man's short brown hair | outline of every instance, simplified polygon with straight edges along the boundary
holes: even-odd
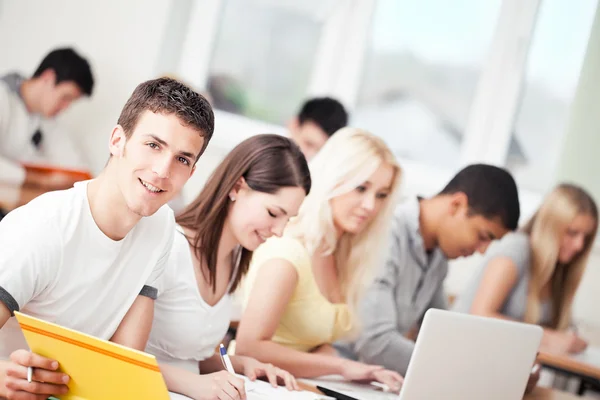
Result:
[[[123,108],[118,120],[118,123],[123,129],[128,140],[131,136],[140,116],[146,110],[156,113],[169,115],[173,114],[177,116],[183,125],[197,130],[204,139],[203,146],[198,156],[203,154],[212,136],[214,129],[214,114],[210,103],[200,94],[175,79],[163,77],[157,79],[149,80],[138,85],[135,89]]]

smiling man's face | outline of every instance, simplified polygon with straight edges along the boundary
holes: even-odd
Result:
[[[119,189],[128,208],[134,213],[140,216],[150,216],[177,195],[194,171],[195,162],[203,147],[204,139],[198,130],[182,124],[179,118],[174,114],[163,114],[145,111],[140,117],[132,133],[128,139],[120,127],[115,128],[111,137],[110,147],[112,158],[111,162],[116,163],[117,178]]]

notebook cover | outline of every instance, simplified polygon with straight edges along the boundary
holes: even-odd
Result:
[[[132,349],[20,313],[14,312],[31,351],[59,362],[59,370],[70,376],[69,393],[58,398],[63,400],[148,399],[169,400],[169,394],[155,357],[149,354]]]

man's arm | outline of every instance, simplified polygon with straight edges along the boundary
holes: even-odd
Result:
[[[112,337],[111,341],[137,350],[144,351],[151,332],[152,324],[154,316],[154,301],[157,299],[159,283],[163,277],[167,265],[170,252],[173,244],[174,234],[174,218],[171,211],[167,220],[164,244],[161,254],[145,284],[134,302],[119,325]]]
[[[0,183],[17,187],[24,187],[31,186],[39,188],[45,191],[65,189],[73,185],[77,180],[69,175],[59,171],[55,172],[41,172],[37,170],[23,166],[19,163],[11,160],[5,157],[0,156]]]
[[[17,396],[24,396],[28,393],[43,393],[47,396],[53,394],[63,394],[67,392],[67,388],[64,384],[66,375],[62,373],[53,372],[58,366],[54,361],[40,356],[25,350],[17,350],[11,354],[11,360],[0,360],[0,399],[9,398],[17,398]],[[0,301],[0,330],[3,327],[11,316],[11,312],[5,304]],[[29,383],[26,379],[27,370],[27,366],[37,367],[34,370],[33,383]]]
[[[397,309],[395,301],[393,284],[387,279],[377,279],[368,291],[361,305],[361,315],[362,331],[360,339],[356,343],[356,350],[361,361],[371,364],[383,366],[388,369],[396,371],[405,376],[415,343],[406,337],[397,329]]]
[[[114,342],[137,350],[144,351],[151,331],[154,312],[154,301],[152,298],[139,294],[133,304],[124,317],[111,339]]]
[[[36,296],[47,285],[53,269],[60,264],[60,238],[53,225],[43,220],[31,210],[17,210],[12,212],[0,222],[0,303],[0,329],[2,329],[14,311],[18,310]],[[9,360],[0,360],[0,397],[16,398],[33,394],[58,395],[66,393],[67,388],[64,384],[66,375],[55,371],[59,363],[20,348],[12,353]],[[27,369],[30,366],[34,367],[33,382],[27,382]]]
[[[26,173],[25,169],[20,164],[0,155],[0,183],[13,186],[20,187],[23,185],[26,179]]]
[[[403,244],[404,227],[399,220],[395,220],[393,225],[390,251],[382,268],[372,284],[367,291],[360,305],[360,319],[362,326],[361,334],[355,345],[355,349],[361,361],[372,364],[381,365],[388,369],[396,371],[404,375],[407,369],[414,346],[414,342],[404,336],[405,332],[401,332],[398,328],[398,307],[396,300],[397,287],[402,277],[403,267],[402,263],[406,250]]]
[[[449,306],[448,305],[448,298],[444,289],[442,280],[439,285],[430,302],[426,309],[426,311],[431,308],[438,309],[447,310]],[[405,335],[410,341],[416,342],[420,329],[421,324],[423,320],[424,314],[421,318]]]
[[[443,285],[443,282],[440,282],[438,288],[433,296],[427,309],[433,308],[435,309],[448,310],[448,298]]]

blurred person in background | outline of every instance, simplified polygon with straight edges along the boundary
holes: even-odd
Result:
[[[82,166],[81,157],[75,145],[67,135],[61,134],[59,129],[53,129],[50,138],[43,132],[44,128],[50,126],[49,122],[69,107],[74,102],[85,96],[91,96],[94,84],[92,72],[88,61],[71,48],[60,48],[52,51],[43,59],[31,77],[27,78],[18,73],[11,73],[0,77],[0,187],[3,194],[0,198],[0,208],[12,208],[26,203],[33,198],[48,191],[69,188],[78,180],[78,176],[54,170],[45,171],[26,166],[32,163],[48,164],[49,160]]]
[[[348,114],[343,105],[338,101],[329,97],[309,99],[303,104],[298,114],[288,124],[288,129],[291,137],[301,149],[309,162],[334,133],[348,124]]]
[[[598,212],[596,204],[590,195],[581,188],[570,184],[560,184],[547,196],[538,210],[521,230],[507,235],[487,252],[478,271],[470,284],[453,306],[456,311],[541,325],[545,329],[541,346],[551,352],[566,353],[579,353],[587,347],[587,343],[572,330],[571,309],[576,292],[585,270],[598,227]]]

